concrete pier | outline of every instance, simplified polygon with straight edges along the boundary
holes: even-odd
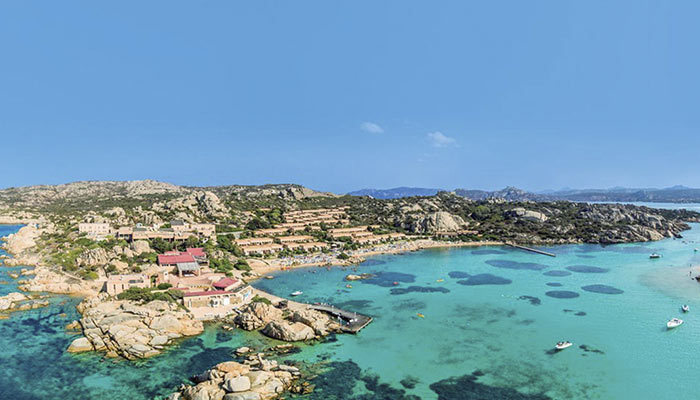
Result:
[[[365,327],[372,321],[371,317],[353,312],[343,310],[330,305],[309,305],[307,308],[328,313],[340,318],[346,323],[342,325],[343,331],[355,334]]]
[[[547,252],[540,250],[528,247],[506,242],[505,245],[515,248],[523,250],[552,257],[556,257],[556,254]]]

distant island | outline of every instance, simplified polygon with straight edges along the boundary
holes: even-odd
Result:
[[[667,188],[626,188],[620,187],[605,189],[566,189],[542,192],[530,192],[514,187],[507,187],[501,190],[491,191],[459,188],[451,191],[458,195],[473,200],[500,199],[511,201],[525,201],[548,202],[561,200],[581,202],[655,202],[678,203],[700,203],[700,189],[691,188],[680,185]],[[357,196],[368,196],[379,199],[391,199],[420,196],[431,196],[443,191],[449,191],[443,189],[408,187],[399,187],[387,189],[365,189],[349,192],[348,195]]]

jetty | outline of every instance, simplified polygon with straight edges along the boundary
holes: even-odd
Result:
[[[524,246],[506,242],[505,245],[508,246],[518,249],[548,256],[552,257],[556,257],[556,254]]]
[[[344,332],[355,334],[372,322],[372,318],[365,315],[340,309],[331,305],[319,304],[314,305],[308,305],[309,309],[320,311],[327,313],[342,319],[344,323],[341,326]]]

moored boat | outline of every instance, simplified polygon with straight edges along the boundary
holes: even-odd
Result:
[[[304,293],[301,291],[295,291],[291,293],[291,296],[298,296]]]
[[[678,318],[673,318],[667,322],[667,327],[668,329],[672,329],[677,327],[683,324],[683,320]]]
[[[683,305],[681,308],[683,312],[688,312],[689,310],[689,306],[687,305]]]
[[[568,341],[559,341],[555,346],[555,350],[560,351],[572,346],[574,344]]]
[[[661,258],[661,255],[657,253],[653,253],[648,257],[651,259],[656,259]]]

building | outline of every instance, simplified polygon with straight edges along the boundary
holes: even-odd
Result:
[[[290,236],[281,236],[276,239],[280,244],[299,243],[307,242],[311,241],[315,238],[314,237],[305,235],[294,235]]]
[[[118,228],[115,235],[116,239],[130,241],[134,240],[133,239],[133,228],[129,227],[121,227],[119,228]]]
[[[85,234],[90,237],[103,237],[112,233],[112,229],[109,223],[80,223],[78,226],[78,230],[80,234]]]
[[[257,230],[253,232],[256,236],[265,236],[272,237],[277,236],[284,235],[288,233],[288,229],[284,228],[271,228],[267,229],[263,229]]]
[[[124,275],[113,275],[109,276],[106,283],[105,290],[110,296],[115,296],[133,287],[146,288],[151,288],[151,281],[145,274],[126,274]]]
[[[231,299],[234,295],[233,293],[223,290],[211,290],[209,291],[188,292],[183,294],[183,303],[187,308],[198,307],[219,307],[226,306],[231,304]]]
[[[241,281],[229,277],[225,277],[218,281],[213,284],[214,289],[219,290],[230,291],[241,285],[242,283]]]
[[[176,252],[168,252],[164,254],[158,255],[157,259],[158,265],[163,266],[168,266],[173,267],[180,263],[196,263],[196,259],[192,254]]]
[[[283,250],[283,246],[279,244],[267,244],[265,245],[257,245],[245,246],[241,247],[241,249],[245,255],[266,255],[278,252]]]
[[[192,276],[201,276],[201,268],[199,264],[193,261],[194,262],[180,262],[176,264],[177,272],[179,277]]]
[[[260,237],[258,238],[238,239],[234,242],[239,246],[257,246],[269,244],[271,244],[275,241],[271,238],[264,237]]]

